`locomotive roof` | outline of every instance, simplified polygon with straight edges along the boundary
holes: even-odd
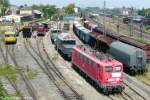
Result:
[[[78,52],[78,50],[83,53],[88,57],[94,61],[102,65],[107,66],[113,66],[115,62],[116,63],[119,65],[119,64],[122,65],[119,61],[115,60],[111,55],[107,54],[105,54],[102,52],[97,51],[93,49],[88,46],[80,45],[76,46],[73,48],[76,49]]]
[[[79,30],[85,30],[86,28],[82,26],[78,27]]]
[[[51,30],[61,30],[58,28],[51,28]]]
[[[62,34],[58,34],[58,38],[61,40],[75,40],[75,38],[72,34],[68,33],[60,33]]]
[[[85,28],[86,29],[82,29],[83,32],[87,34],[91,32],[91,31]]]
[[[102,52],[100,52],[91,48],[92,47],[81,45],[79,45],[78,48],[79,48],[85,52],[94,56],[98,59],[103,60],[112,60],[113,58],[110,54],[106,54]]]
[[[74,24],[78,24],[79,22],[78,21],[74,21]]]
[[[4,33],[6,34],[4,35],[14,35],[15,33],[16,32],[8,31]]]

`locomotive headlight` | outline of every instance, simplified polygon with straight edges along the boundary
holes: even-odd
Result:
[[[120,81],[121,79],[120,78],[116,78],[116,81]]]

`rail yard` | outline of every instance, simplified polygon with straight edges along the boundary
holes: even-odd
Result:
[[[129,9],[131,14],[127,15],[112,15],[111,12],[107,12],[111,9],[106,9],[106,2],[104,1],[103,9],[95,8],[90,7],[86,9],[75,7],[74,3],[62,8],[55,8],[55,6],[47,5],[32,5],[32,11],[28,5],[20,6],[17,14],[8,14],[14,12],[8,11],[6,15],[4,7],[2,9],[2,13],[0,23],[0,100],[149,100],[150,98],[150,40],[150,34],[147,28],[149,24],[147,16],[135,16],[133,8]],[[70,13],[71,6],[73,6],[73,12]],[[0,6],[0,12],[1,10],[1,4]],[[148,17],[150,15],[146,13]]]

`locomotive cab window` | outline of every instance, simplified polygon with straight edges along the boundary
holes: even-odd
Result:
[[[119,65],[115,67],[115,72],[120,72],[121,70],[121,66]]]
[[[106,72],[113,72],[113,67],[111,66],[106,66]]]
[[[73,40],[69,40],[67,41],[63,41],[63,44],[71,44],[69,45],[74,44],[75,44],[75,41]]]

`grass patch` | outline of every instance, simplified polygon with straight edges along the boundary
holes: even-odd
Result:
[[[8,77],[10,79],[15,82],[16,82],[17,78],[17,73],[18,73],[23,69],[21,69],[17,67],[15,67],[11,65],[0,65],[0,76]]]
[[[2,97],[5,97],[6,96],[5,91],[7,90],[5,90],[3,85],[0,80],[0,100],[2,100],[1,96]]]
[[[144,43],[145,43],[149,44],[150,42],[149,41],[144,39],[145,38],[136,38],[139,42]]]
[[[28,78],[29,79],[34,79],[38,74],[38,72],[36,71],[28,71],[30,72],[26,72],[25,74]]]
[[[53,60],[57,60],[58,58],[58,53],[54,53],[56,54],[53,54],[52,59]]]
[[[147,63],[146,67],[147,67],[149,73],[150,69],[150,63]]]
[[[150,30],[150,25],[145,25],[145,29],[148,30]]]

